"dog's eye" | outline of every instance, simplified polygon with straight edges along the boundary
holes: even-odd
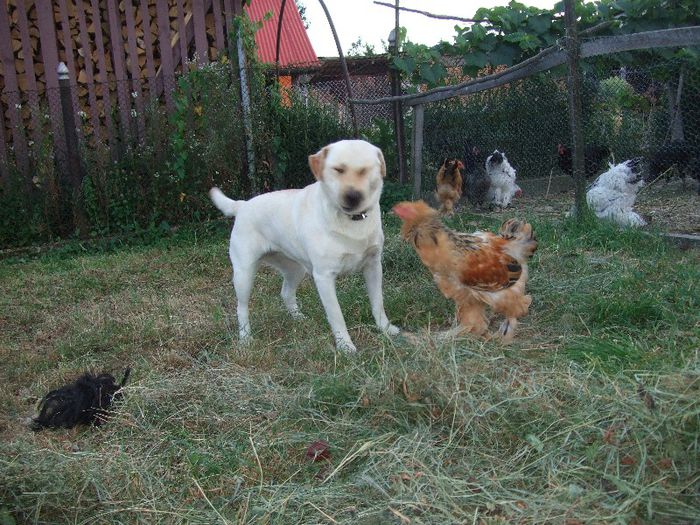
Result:
[[[334,167],[334,170],[339,174],[344,174],[345,170],[345,168],[341,167]]]

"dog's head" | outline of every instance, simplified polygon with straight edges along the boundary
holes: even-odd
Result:
[[[361,213],[376,205],[379,201],[386,170],[384,158],[380,149],[363,140],[344,140],[326,146],[315,154],[309,156],[309,166],[316,179],[320,182],[323,190],[334,204],[345,214],[350,215]]]

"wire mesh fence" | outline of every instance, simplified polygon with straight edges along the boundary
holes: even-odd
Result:
[[[637,203],[644,213],[668,231],[700,232],[700,216],[695,195],[700,184],[700,63],[692,58],[650,59],[647,54],[629,52],[624,55],[611,55],[582,61],[582,121],[585,145],[585,174],[589,185],[612,164],[642,157],[645,183]],[[558,211],[569,208],[573,201],[572,160],[566,70],[562,67],[496,88],[425,105],[421,192],[431,199],[437,171],[445,158],[460,158],[465,166],[465,176],[474,171],[483,170],[486,157],[495,150],[504,153],[517,174],[517,183],[524,189],[523,202],[529,207],[552,206],[542,198],[552,199],[559,203]]]

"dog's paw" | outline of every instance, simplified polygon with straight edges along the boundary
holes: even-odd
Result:
[[[336,346],[337,350],[342,352],[349,353],[356,353],[357,349],[355,345],[349,340],[340,339],[336,341]]]
[[[309,318],[298,309],[296,310],[290,310],[289,312],[291,316],[294,320],[300,321],[308,319]]]
[[[389,324],[383,331],[386,335],[391,337],[399,335],[401,332],[400,328],[392,324]]]
[[[249,333],[240,333],[239,336],[239,345],[244,346],[250,346],[253,341],[253,336]]]

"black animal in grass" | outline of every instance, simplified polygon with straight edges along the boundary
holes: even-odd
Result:
[[[700,147],[688,143],[684,141],[673,141],[662,145],[655,150],[650,157],[649,166],[648,180],[653,181],[663,174],[667,183],[674,172],[670,169],[675,167],[676,171],[683,180],[688,176],[698,181],[698,193],[700,196]]]
[[[126,383],[130,374],[130,368],[127,368],[120,384],[115,384],[115,379],[111,374],[105,373],[96,376],[86,372],[74,382],[52,391],[45,395],[39,404],[39,415],[33,420],[31,428],[38,431],[47,428],[71,428],[78,424],[99,425],[107,420],[112,403],[121,397],[121,390]]]
[[[476,207],[482,207],[485,203],[487,194],[490,187],[490,180],[487,175],[485,169],[485,163],[486,155],[482,153],[479,147],[472,145],[467,141],[464,148],[464,193],[471,204]]]
[[[604,168],[604,161],[610,156],[610,149],[606,146],[590,144],[584,147],[584,169],[585,177],[588,178],[598,174]],[[569,176],[573,176],[573,165],[572,150],[567,146],[563,144],[558,144],[557,150],[558,154],[558,164],[560,169]]]

